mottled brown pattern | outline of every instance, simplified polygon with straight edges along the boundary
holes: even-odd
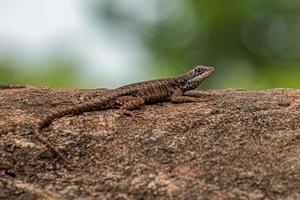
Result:
[[[60,110],[71,105],[75,105],[95,99],[107,94],[110,90],[63,89],[57,88],[29,86],[23,89],[0,90],[0,199],[10,200],[23,199],[29,200],[48,199],[176,199],[229,200],[233,199],[264,200],[300,199],[300,89],[284,89],[254,90],[230,89],[199,91],[194,90],[187,92],[189,96],[199,97],[200,102],[177,104],[167,102],[143,106],[139,110],[131,111],[135,118],[122,114],[122,110],[112,109],[90,112],[75,116],[66,116],[55,121],[42,132],[49,142],[59,149],[72,165],[79,166],[75,171],[66,170],[61,159],[37,140],[29,125],[36,124],[39,119],[55,110]]]
[[[49,115],[45,116],[38,125],[39,130],[45,126],[50,124],[53,120],[70,114],[74,115],[79,114],[84,112],[88,112],[105,109],[121,107],[123,105],[114,105],[115,100],[123,96],[130,96],[140,98],[142,98],[146,104],[149,103],[153,103],[161,101],[170,100],[175,91],[181,91],[181,94],[176,92],[177,96],[181,95],[185,92],[189,90],[194,89],[199,86],[200,83],[214,72],[214,68],[205,66],[198,66],[184,75],[179,77],[166,79],[154,80],[147,81],[126,85],[110,91],[106,94],[100,97],[101,98],[96,98],[88,102],[85,102],[75,106],[71,106],[58,111],[54,112]]]
[[[120,108],[128,110],[136,109],[143,104],[146,104],[170,100],[177,103],[195,101],[193,97],[183,97],[182,94],[186,91],[191,90],[199,86],[200,83],[214,72],[214,68],[200,65],[196,67],[192,70],[181,76],[173,78],[154,80],[130,84],[113,90],[101,97],[75,106],[71,106],[54,112],[49,115],[44,116],[35,129],[37,139],[46,145],[67,163],[68,163],[67,159],[59,152],[59,150],[49,143],[40,133],[42,128],[50,124],[55,119],[68,115],[76,115],[85,112],[89,112],[99,110],[115,108]]]

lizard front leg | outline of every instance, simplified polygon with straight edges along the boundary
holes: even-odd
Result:
[[[187,96],[183,96],[183,91],[179,88],[177,88],[173,93],[171,97],[171,102],[176,103],[186,103],[195,102],[199,102],[199,99],[194,97]]]
[[[209,93],[205,91],[201,91],[191,90],[192,91],[188,91],[183,94],[185,96],[191,97],[204,99],[213,97],[214,96],[216,95],[210,94]]]

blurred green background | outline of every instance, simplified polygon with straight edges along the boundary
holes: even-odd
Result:
[[[151,0],[147,1],[133,0],[48,0],[44,1],[36,0],[3,0],[0,4],[0,83],[9,83],[56,86],[63,87],[115,87],[128,83],[144,80],[178,75],[200,64],[210,65],[216,68],[216,74],[203,84],[203,88],[226,88],[230,87],[258,89],[278,87],[300,87],[300,1],[290,0],[252,0],[238,1],[228,0],[220,1],[198,0]]]

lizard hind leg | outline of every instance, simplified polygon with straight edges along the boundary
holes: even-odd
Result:
[[[115,103],[119,106],[121,110],[124,115],[128,115],[132,117],[137,121],[136,116],[136,114],[135,114],[131,111],[139,108],[139,107],[145,103],[144,99],[136,97],[130,96],[123,96],[118,98],[117,98]]]
[[[145,103],[144,99],[138,97],[128,96],[121,96],[123,97],[119,97],[116,99],[116,103],[119,107],[120,105],[120,109],[129,110],[129,111],[137,109],[142,105]]]

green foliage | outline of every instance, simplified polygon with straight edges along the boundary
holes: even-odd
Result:
[[[216,87],[235,87],[258,88],[281,87],[300,87],[300,27],[300,3],[293,1],[266,0],[242,1],[227,0],[223,1],[195,0],[160,1],[159,5],[161,17],[157,23],[148,23],[131,13],[123,11],[114,5],[120,1],[112,0],[107,0],[107,6],[104,6],[107,19],[112,25],[121,27],[130,24],[133,31],[137,33],[152,56],[154,65],[159,70],[168,71],[176,69],[183,71],[198,64],[208,64],[216,67],[217,76],[209,83]]]
[[[117,36],[122,38],[122,31],[132,33],[132,37],[137,36],[144,46],[150,57],[143,66],[147,67],[152,66],[156,69],[152,77],[165,77],[177,75],[199,64],[213,65],[216,69],[215,76],[204,83],[204,87],[223,88],[227,87],[248,88],[295,87],[300,87],[300,1],[266,0],[246,0],[242,1],[226,0],[221,1],[201,0],[144,1],[143,3],[128,5],[130,1],[123,2],[119,0],[104,0],[102,1],[92,1],[90,8],[91,17],[95,19],[95,25],[101,29],[105,28]],[[75,57],[73,61],[55,58],[44,62],[42,69],[26,69],[26,64],[0,59],[0,83],[15,83],[72,87],[82,86],[79,76],[79,68]],[[151,9],[149,4],[154,5],[155,20],[145,20],[144,12],[137,12],[140,6]],[[103,20],[107,22],[103,27]],[[149,64],[148,60],[153,61]]]
[[[40,69],[36,69],[26,70],[26,64],[18,64],[11,61],[4,61],[0,62],[0,77],[1,83],[19,84],[42,85],[49,86],[72,87],[77,87],[81,85],[78,80],[78,76],[76,72],[76,65],[70,61],[62,60],[57,60],[53,59],[45,66]]]

